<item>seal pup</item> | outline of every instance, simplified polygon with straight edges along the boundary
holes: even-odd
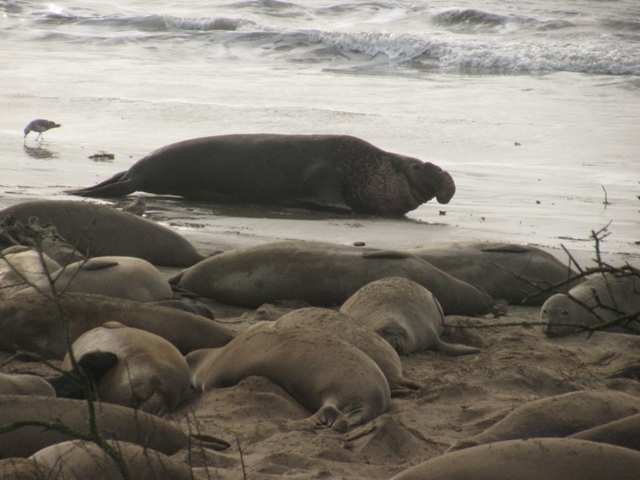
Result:
[[[41,224],[51,224],[67,242],[77,248],[84,256],[130,256],[144,259],[155,265],[171,267],[188,267],[204,259],[189,242],[175,231],[144,218],[121,211],[111,206],[81,201],[49,200],[36,200],[15,204],[0,211],[0,219],[12,215],[18,221],[27,224],[31,217],[36,217]]]
[[[87,361],[86,357],[102,355],[106,352],[114,353],[118,360],[98,378],[94,380],[98,397],[100,401],[127,406],[160,416],[172,412],[187,396],[190,386],[190,372],[184,357],[175,346],[158,335],[139,329],[128,327],[116,321],[112,321],[82,334],[72,345],[71,350],[78,361]],[[68,353],[62,364],[62,370],[73,371],[73,366]]]
[[[130,327],[137,328],[156,334],[170,342],[184,355],[194,350],[206,348],[214,348],[226,345],[235,335],[231,330],[215,321],[179,309],[91,294],[66,293],[56,301],[43,295],[31,295],[0,301],[0,350],[13,352],[20,350],[38,354],[48,359],[63,359],[68,349],[67,339],[72,342],[85,332],[111,321],[117,321]],[[64,309],[66,325],[61,315],[60,305]]]
[[[319,242],[293,241],[281,241],[258,246],[227,251],[209,258],[182,272],[170,279],[170,283],[179,287],[228,304],[252,308],[282,300],[301,300],[312,306],[327,307],[338,307],[360,288],[372,281],[391,276],[398,276],[411,279],[431,291],[441,305],[445,315],[481,315],[492,311],[493,302],[492,298],[471,285],[456,279],[419,258],[404,252],[392,251]]]
[[[61,127],[62,125],[49,120],[43,119],[35,119],[30,122],[24,129],[24,140],[26,143],[26,137],[31,131],[38,132],[37,140],[43,137],[42,133],[51,129]]]
[[[449,203],[455,192],[455,184],[451,175],[436,165],[403,155],[387,152],[359,138],[343,135],[236,134],[198,138],[175,143],[156,150],[137,162],[128,170],[92,187],[66,191],[74,195],[108,198],[127,195],[137,191],[224,203],[271,204],[331,209],[368,214],[401,216],[434,198],[440,203]]]
[[[410,468],[394,476],[391,480],[515,480],[601,480],[605,479],[628,480],[637,480],[640,467],[640,452],[620,447],[581,440],[560,438],[533,438],[526,440],[511,440],[472,448],[439,456]]]
[[[311,336],[314,329],[332,333],[338,336],[343,340],[361,350],[377,364],[385,376],[389,385],[392,396],[407,395],[425,386],[419,382],[409,379],[403,376],[400,358],[392,346],[372,330],[358,323],[352,318],[340,312],[326,308],[310,307],[295,310],[284,315],[270,324],[275,328],[294,326],[298,325],[309,330]]]
[[[594,327],[613,320],[627,314],[635,314],[640,312],[640,270],[632,269],[634,271],[620,274],[604,273],[593,274],[584,282],[574,287],[566,294],[557,294],[548,299],[542,307],[540,315],[541,322],[544,322],[543,331],[548,337],[558,337],[584,331],[590,327]],[[626,333],[640,333],[640,320],[630,321],[627,326],[615,326],[607,327],[607,331]]]
[[[14,293],[13,297],[29,295],[40,293],[51,294],[54,287],[57,293],[67,292],[96,294],[143,302],[149,302],[170,299],[173,295],[171,287],[166,279],[150,262],[134,257],[122,257],[110,256],[108,257],[97,257],[71,264],[52,273],[53,288],[49,278],[44,278],[33,282],[31,286]]]
[[[0,395],[38,395],[54,397],[56,394],[54,388],[45,380],[37,375],[23,374],[12,374],[0,373]]]
[[[589,428],[623,418],[640,412],[640,403],[637,397],[618,391],[605,391],[585,390],[545,398],[527,403],[511,412],[504,418],[478,435],[461,440],[450,447],[449,451],[459,450],[484,444],[523,438],[546,437],[564,437]]]
[[[567,282],[577,274],[567,265],[549,253],[535,246],[493,242],[455,242],[428,245],[410,249],[406,251],[425,260],[456,278],[480,288],[494,298],[504,300],[511,304],[541,306],[548,298],[556,293],[566,293],[570,287],[579,284],[582,280],[566,284],[547,292],[552,287]]]
[[[332,334],[318,330],[309,335],[309,330],[298,325],[288,327],[271,325],[267,322],[260,322],[251,327],[220,349],[208,349],[192,352],[186,356],[191,372],[192,385],[197,391],[205,392],[210,389],[233,386],[249,376],[263,376],[277,384],[310,412],[315,412],[308,420],[316,429],[329,427],[340,432],[347,432],[349,428],[369,421],[385,412],[389,408],[390,390],[386,378],[376,363],[359,349]]]
[[[118,480],[124,478],[115,460],[102,448],[94,443],[81,440],[72,440],[47,447],[33,454],[29,459],[35,464],[40,475],[33,478],[47,478],[63,480],[88,479],[97,480]],[[143,446],[125,442],[117,442],[109,441],[108,443],[119,452],[132,478],[137,479],[170,480],[193,480],[198,478],[185,463]]]
[[[449,344],[441,340],[440,336],[444,330],[444,314],[438,301],[430,291],[412,280],[400,277],[388,277],[369,283],[361,288],[345,301],[339,310],[369,328],[385,339],[401,356],[424,350],[435,350],[453,356],[479,353],[479,348],[456,344]]]
[[[60,270],[61,266],[47,255],[25,246],[14,246],[5,249],[0,252],[0,299],[10,298],[13,294],[26,288],[30,285],[44,278],[56,271]]]

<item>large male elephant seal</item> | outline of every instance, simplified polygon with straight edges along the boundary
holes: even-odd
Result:
[[[532,438],[534,439],[506,441],[442,455],[410,468],[394,476],[391,480],[542,480],[601,480],[605,479],[628,480],[637,480],[640,469],[640,452],[615,446],[581,440],[558,438]]]
[[[127,327],[120,323],[113,321],[86,332],[73,342],[71,350],[78,361],[86,360],[86,357],[101,355],[105,352],[110,352],[116,355],[118,361],[95,381],[96,392],[100,401],[123,405],[161,416],[173,411],[188,395],[190,387],[190,372],[184,357],[174,345],[157,335],[140,329]],[[74,368],[68,353],[61,368],[71,372]]]
[[[585,390],[545,398],[527,403],[510,413],[504,418],[480,434],[460,441],[453,445],[449,450],[459,450],[479,445],[521,438],[548,437],[564,437],[589,428],[623,418],[640,412],[640,403],[637,397],[622,392]]]
[[[171,299],[173,295],[171,287],[163,275],[150,263],[143,259],[132,257],[107,256],[93,258],[68,265],[52,273],[53,287],[49,278],[42,278],[34,282],[31,286],[17,292],[12,297],[16,297],[40,293],[51,294],[54,287],[56,293],[67,292],[96,294],[142,302],[150,302]]]
[[[32,478],[48,478],[62,480],[90,479],[95,480],[121,480],[125,478],[122,474],[116,462],[104,449],[93,443],[80,440],[74,440],[50,446],[39,451],[30,457],[36,467],[38,475]],[[193,473],[185,463],[148,448],[131,443],[111,441],[107,443],[118,451],[127,468],[127,473],[134,479],[172,480],[198,480],[199,476]]]
[[[595,327],[626,315],[640,314],[640,269],[622,274],[600,273],[591,275],[585,282],[574,287],[566,294],[557,294],[548,299],[541,308],[541,321],[545,323],[543,330],[546,335],[550,337],[563,336],[582,331],[590,327]],[[640,320],[636,319],[625,324],[609,326],[605,330],[626,333],[640,333]]]
[[[39,354],[45,358],[62,360],[68,349],[67,339],[72,342],[85,332],[110,321],[117,321],[130,327],[142,329],[160,336],[175,345],[183,355],[197,349],[221,347],[225,345],[236,335],[224,325],[197,315],[173,308],[153,305],[97,295],[66,293],[57,301],[41,295],[32,295],[0,301],[0,350],[11,351],[20,350]]]
[[[0,299],[9,298],[15,293],[28,287],[31,283],[36,282],[46,277],[47,275],[59,270],[61,266],[47,255],[25,246],[15,246],[4,249],[0,253]]]
[[[155,450],[171,456],[179,450],[197,442],[208,448],[222,450],[230,446],[225,441],[211,436],[189,435],[185,434],[178,424],[144,412],[126,407],[107,403],[94,403],[98,431],[106,438],[133,443]],[[86,401],[42,396],[12,395],[0,395],[0,426],[6,426],[22,422],[47,422],[62,425],[73,432],[86,434],[89,428],[89,408]],[[73,439],[73,436],[56,429],[45,429],[41,426],[25,425],[0,434],[0,458],[27,457],[48,446]]]
[[[314,330],[319,330],[332,333],[338,336],[343,340],[364,352],[378,365],[388,381],[392,396],[404,395],[422,388],[423,384],[403,376],[401,361],[393,347],[375,332],[357,322],[349,316],[331,309],[312,307],[297,309],[284,315],[271,324],[276,328],[280,326],[299,326],[310,331],[309,335],[312,335]]]
[[[209,349],[193,352],[186,357],[191,370],[193,386],[199,391],[232,386],[252,375],[265,377],[277,384],[308,410],[315,413],[309,420],[316,428],[330,427],[343,433],[351,427],[364,423],[382,414],[389,408],[390,390],[386,378],[374,361],[363,352],[332,334],[318,330],[312,332],[298,325],[288,327],[270,325],[265,321],[253,326],[220,349]]]
[[[188,267],[198,262],[204,258],[185,238],[168,228],[143,218],[116,209],[110,206],[80,201],[39,200],[20,203],[0,210],[0,219],[10,215],[26,225],[31,217],[36,217],[41,224],[52,224],[60,235],[71,245],[77,247],[84,256],[128,256],[141,258],[155,265],[174,267]]]
[[[345,301],[339,310],[370,328],[383,338],[401,355],[406,355],[423,350],[436,350],[452,356],[478,353],[480,349],[464,345],[449,344],[441,340],[440,336],[444,330],[444,315],[441,307],[430,291],[412,280],[400,277],[388,277],[366,284]]]
[[[451,243],[433,244],[407,250],[405,251],[420,257],[454,277],[480,288],[496,300],[501,299],[513,304],[538,306],[555,293],[565,292],[578,281],[569,284],[565,283],[576,275],[567,263],[563,263],[551,254],[539,248],[528,245],[488,242],[455,242]]]
[[[127,172],[121,172],[96,186],[67,192],[77,195],[96,197],[117,197],[140,191],[151,193],[178,195],[186,198],[230,203],[297,205],[353,211],[357,213],[388,215],[403,215],[435,197],[441,203],[448,203],[455,193],[455,185],[451,175],[437,166],[411,157],[384,151],[361,139],[343,135],[305,135],[242,134],[205,137],[188,140],[166,146],[154,151],[136,163]]]
[[[493,301],[488,295],[466,283],[456,279],[419,258],[403,252],[388,251],[319,242],[285,241],[271,243],[255,247],[232,250],[209,258],[175,276],[170,282],[205,297],[213,298],[224,303],[252,308],[282,300],[302,300],[313,306],[335,307],[340,305],[361,287],[372,281],[391,276],[398,276],[408,278],[430,290],[440,303],[446,315],[478,315],[488,313],[493,308]]]

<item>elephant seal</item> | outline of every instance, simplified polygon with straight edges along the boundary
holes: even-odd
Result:
[[[73,440],[49,446],[37,452],[30,457],[42,475],[34,478],[50,478],[60,480],[90,479],[95,480],[121,480],[125,478],[122,474],[115,460],[103,449],[94,443],[80,440]],[[127,468],[130,478],[137,479],[170,480],[197,480],[198,478],[185,463],[143,446],[130,443],[109,441],[109,443],[121,456]]]
[[[391,480],[515,480],[600,480],[609,478],[619,480],[637,480],[640,467],[640,452],[615,446],[580,440],[559,438],[534,438],[527,440],[514,440],[479,446],[462,451],[445,454],[412,467],[394,476]]]
[[[564,437],[586,429],[632,415],[640,411],[640,404],[638,398],[622,392],[585,390],[545,398],[527,403],[513,411],[504,418],[480,434],[460,441],[453,445],[449,450],[459,450],[484,444],[522,438],[549,437]]]
[[[155,265],[186,268],[205,258],[182,236],[168,228],[141,217],[124,212],[107,205],[78,201],[38,200],[20,203],[0,210],[0,218],[11,216],[23,223],[27,223],[31,217],[36,217],[41,224],[51,224],[68,243],[76,247],[84,256],[129,256],[144,259]]]
[[[66,293],[59,300],[59,304],[54,300],[42,295],[32,295],[0,301],[0,350],[11,351],[21,350],[38,354],[49,359],[63,359],[68,349],[67,339],[72,342],[85,332],[114,320],[130,327],[142,329],[158,335],[172,343],[183,354],[199,349],[220,347],[225,345],[236,335],[226,327],[214,321],[178,309],[89,294]],[[62,321],[66,318],[66,327]]]
[[[224,303],[252,308],[282,300],[301,300],[313,306],[328,307],[339,306],[361,287],[372,281],[391,276],[405,277],[413,280],[431,291],[440,303],[446,315],[480,315],[490,312],[494,303],[489,296],[470,285],[454,278],[415,256],[403,252],[389,251],[320,242],[282,241],[249,248],[237,249],[213,256],[171,278],[170,283],[194,292],[201,296],[212,298]]]
[[[569,438],[592,441],[609,444],[640,451],[640,414],[635,414],[601,425],[576,433],[568,437]]]
[[[480,288],[496,299],[506,300],[510,304],[540,306],[553,294],[562,292],[566,293],[570,287],[580,282],[566,283],[577,274],[568,265],[560,261],[553,255],[535,246],[490,242],[455,242],[429,245],[411,249],[405,251],[423,259],[454,277]],[[553,290],[548,290],[555,286],[559,286]]]
[[[409,279],[400,277],[388,277],[369,283],[361,288],[345,301],[339,310],[370,328],[383,338],[401,355],[405,355],[424,350],[436,350],[451,356],[479,353],[479,348],[456,344],[449,344],[441,340],[440,336],[444,330],[444,314],[438,301],[429,290]]]
[[[45,254],[29,248],[25,246],[15,246],[4,249],[0,254],[0,299],[5,299],[10,297],[15,293],[26,288],[30,284],[38,281],[61,268],[59,264]]]
[[[217,450],[222,450],[230,446],[226,441],[211,436],[186,435],[177,424],[147,413],[118,405],[106,403],[95,403],[97,429],[105,438],[133,443],[169,455],[198,442],[205,447]],[[75,432],[84,433],[88,432],[89,408],[86,401],[42,396],[32,396],[0,395],[0,426],[7,426],[17,422],[49,422],[63,425]],[[40,426],[25,425],[13,430],[0,434],[0,458],[27,457],[48,446],[74,439],[69,435],[53,429],[44,429]]]
[[[352,318],[340,312],[325,308],[309,307],[295,310],[282,316],[272,323],[274,329],[283,326],[299,326],[309,330],[311,335],[313,330],[319,330],[332,333],[338,336],[343,340],[361,350],[377,364],[385,376],[389,385],[392,396],[406,395],[423,387],[424,385],[416,381],[403,377],[401,361],[395,350],[382,338],[370,329],[358,323]]]
[[[542,307],[540,317],[545,324],[542,329],[548,337],[559,337],[583,331],[591,327],[595,327],[627,314],[637,314],[640,310],[640,271],[634,269],[632,273],[620,274],[602,273],[590,275],[585,282],[574,287],[566,294],[557,294],[548,299]],[[633,320],[622,326],[610,326],[605,330],[626,333],[640,333],[640,320]]]
[[[27,374],[10,374],[0,373],[0,395],[38,395],[54,397],[56,394],[52,386],[45,380],[39,376]]]
[[[71,349],[76,359],[81,360],[109,351],[117,356],[117,363],[107,370],[95,382],[97,395],[100,401],[127,406],[160,416],[173,412],[188,394],[190,387],[190,371],[184,357],[175,346],[158,335],[142,330],[125,326],[118,322],[112,321],[86,332],[73,342]],[[73,371],[73,366],[68,353],[62,364],[62,370]]]
[[[312,332],[298,325],[287,327],[270,325],[266,321],[254,325],[220,349],[208,349],[189,353],[186,358],[191,370],[192,384],[196,390],[204,392],[212,388],[221,388],[235,385],[247,377],[254,375],[265,377],[278,385],[309,411],[316,412],[309,420],[316,428],[330,427],[340,432],[345,432],[351,427],[364,423],[382,414],[389,408],[390,390],[386,378],[375,362],[359,349],[342,340],[338,336],[318,330]]]
[[[449,203],[455,192],[455,183],[450,174],[433,164],[410,157],[384,151],[361,139],[344,135],[308,135],[238,134],[197,138],[172,144],[154,151],[134,164],[130,169],[92,187],[67,191],[66,193],[90,197],[119,197],[138,191],[225,203],[239,203],[293,205],[352,211],[358,213],[401,216],[434,198],[440,203]]]
[[[74,263],[62,268],[51,275],[56,293],[68,292],[97,294],[141,302],[148,302],[171,299],[173,295],[171,287],[163,275],[150,263],[145,260],[133,257],[123,257],[110,256],[93,258],[83,261]],[[52,294],[52,288],[49,278],[42,278],[26,288],[15,293],[13,297],[28,295],[39,293]]]

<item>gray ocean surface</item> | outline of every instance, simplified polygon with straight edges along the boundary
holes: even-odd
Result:
[[[448,206],[429,202],[400,220],[336,216],[257,207],[232,209],[162,197],[149,200],[148,217],[172,226],[202,245],[229,247],[283,238],[319,239],[344,243],[361,241],[382,247],[412,247],[438,241],[471,240],[509,241],[586,252],[591,250],[590,232],[608,226],[609,234],[601,248],[633,263],[640,262],[640,4],[637,0],[603,1],[571,0],[493,1],[268,1],[53,1],[0,1],[0,208],[34,198],[78,199],[64,194],[65,189],[90,186],[123,170],[154,149],[186,138],[229,133],[335,133],[359,136],[387,150],[415,156],[442,166],[454,176],[459,190]],[[31,134],[23,145],[23,128],[34,118],[48,118],[64,125],[45,133],[41,143]],[[114,160],[87,158],[99,152],[114,153]]]

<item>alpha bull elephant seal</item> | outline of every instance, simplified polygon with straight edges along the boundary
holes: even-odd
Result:
[[[67,193],[89,197],[117,197],[140,191],[151,193],[178,195],[186,198],[227,203],[241,203],[295,205],[351,211],[358,213],[388,215],[403,215],[435,197],[441,203],[449,203],[455,192],[455,184],[451,175],[436,165],[403,155],[386,152],[363,140],[346,135],[307,135],[239,134],[197,138],[169,145],[154,151],[136,163],[128,170],[92,187],[68,191]]]

